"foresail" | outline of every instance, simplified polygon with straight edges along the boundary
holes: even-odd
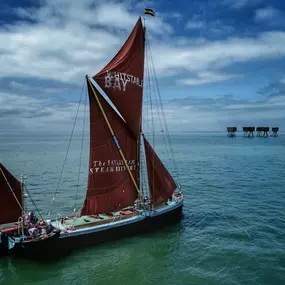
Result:
[[[93,78],[104,91],[123,117],[133,134],[138,137],[140,132],[142,108],[143,85],[144,67],[144,60],[145,38],[144,29],[142,25],[141,18],[139,18],[131,34],[123,46],[110,62],[97,74]]]
[[[177,186],[172,177],[163,164],[147,140],[143,135],[146,156],[146,160],[148,176],[149,185],[152,203],[155,205],[165,202],[171,197]]]
[[[85,201],[80,215],[89,215],[116,211],[132,204],[137,197],[137,192],[129,174],[121,158],[116,145],[107,126],[90,86],[88,82],[88,88],[90,107],[90,153],[89,166],[88,187]],[[137,176],[137,164],[136,166],[137,148],[136,139],[129,129],[127,128],[126,124],[97,90],[97,95],[112,128],[115,134],[122,151],[124,154],[134,178]]]
[[[21,215],[22,211],[11,191],[5,179],[6,178],[22,207],[23,205],[22,196],[22,192],[20,183],[0,162],[0,167],[2,171],[0,171],[0,224],[16,222]],[[3,174],[5,175],[4,178]]]

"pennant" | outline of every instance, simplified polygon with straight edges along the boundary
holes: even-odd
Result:
[[[151,9],[146,9],[145,8],[144,13],[150,15],[154,17],[155,15],[154,11]]]

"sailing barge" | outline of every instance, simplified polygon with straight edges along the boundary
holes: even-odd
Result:
[[[129,37],[115,56],[101,71],[91,78],[86,75],[86,81],[88,89],[90,117],[90,140],[88,182],[85,200],[78,214],[64,218],[59,218],[52,220],[52,226],[60,232],[60,236],[47,244],[51,246],[51,250],[48,250],[47,245],[40,242],[23,245],[17,241],[13,250],[18,254],[32,255],[39,256],[43,253],[45,257],[49,254],[68,252],[76,248],[102,242],[123,236],[127,236],[156,229],[180,218],[183,205],[183,194],[178,184],[166,168],[142,131],[143,86],[146,36],[146,30],[139,18]],[[147,175],[148,189],[143,191],[142,182],[142,174],[143,170]],[[112,105],[106,100],[103,94],[111,101]],[[145,158],[145,164],[141,161]]]
[[[54,229],[52,225],[46,221],[40,220],[39,222],[33,211],[27,214],[26,215],[24,207],[24,188],[23,190],[24,183],[19,181],[7,170],[1,162],[0,165],[0,256],[8,255],[14,252],[14,246],[23,248],[27,245],[36,244],[47,244],[52,240],[59,237],[60,231]]]

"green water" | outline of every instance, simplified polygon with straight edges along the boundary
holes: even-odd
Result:
[[[10,285],[19,284],[105,284],[192,284],[215,285],[228,284],[249,285],[253,284],[268,285],[285,285],[285,178],[284,174],[285,148],[285,137],[244,139],[240,134],[237,138],[227,138],[224,133],[190,133],[185,135],[176,134],[173,143],[185,197],[184,216],[180,223],[151,234],[126,239],[82,250],[52,264],[43,264],[9,257],[0,259],[0,284]],[[66,149],[68,137],[63,136],[51,137],[12,136],[0,137],[0,158],[10,171],[18,177],[23,170],[27,175],[27,186],[44,215],[51,209],[54,216],[58,211],[63,215],[70,214],[75,206],[75,202],[80,144],[80,138],[75,139],[70,151],[56,200],[53,204],[51,202],[58,180]],[[81,206],[85,193],[88,150],[86,146],[83,156],[83,169],[80,178],[77,207]],[[158,141],[158,151],[170,167],[166,152]]]

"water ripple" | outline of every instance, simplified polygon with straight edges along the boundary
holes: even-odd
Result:
[[[85,249],[60,261],[45,265],[9,258],[0,260],[0,284],[10,285],[17,284],[36,284],[40,285],[59,284],[105,284],[137,284],[141,285],[148,284],[171,285],[175,284],[220,285],[226,284],[243,285],[284,285],[285,275],[285,210],[285,178],[284,173],[285,149],[285,141],[283,137],[264,139],[245,139],[241,137],[231,140],[223,135],[199,134],[190,134],[185,136],[177,135],[174,139],[173,147],[177,154],[177,161],[185,197],[184,216],[181,222],[157,232],[127,239],[93,248]],[[60,210],[62,216],[70,214],[73,209],[77,186],[78,160],[80,152],[80,139],[76,140],[71,149],[61,181],[56,200],[52,203],[66,149],[68,139],[64,137],[54,138],[36,138],[27,137],[7,144],[7,136],[0,144],[0,154],[4,164],[18,177],[24,169],[28,176],[27,184],[34,199],[43,213],[47,213],[52,205],[53,214]],[[85,195],[88,160],[88,149],[85,149],[79,184],[78,205],[83,202]],[[164,146],[157,143],[158,151],[165,154]],[[28,199],[26,207],[33,207]]]

